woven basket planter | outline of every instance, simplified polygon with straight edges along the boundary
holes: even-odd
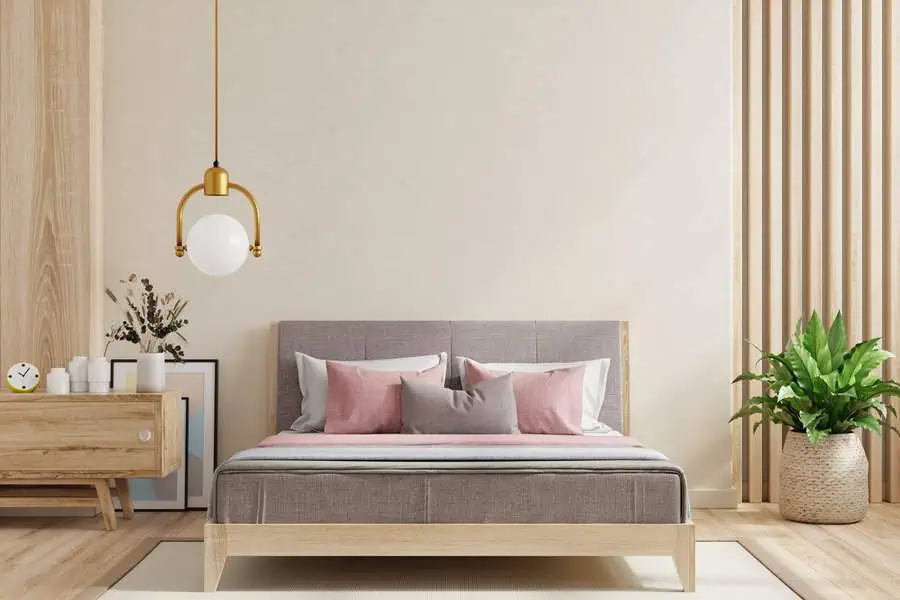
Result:
[[[844,434],[830,435],[815,446],[810,443],[805,434],[792,431],[788,433],[783,450],[780,473],[780,513],[786,519],[799,522],[826,524],[844,524],[857,522],[865,517],[868,506],[868,465],[866,456],[859,438],[854,434]]]

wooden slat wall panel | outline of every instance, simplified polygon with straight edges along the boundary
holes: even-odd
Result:
[[[900,33],[900,11],[894,4],[894,0],[886,0],[884,4],[883,39],[883,130],[883,205],[882,238],[884,246],[883,266],[883,323],[885,330],[885,346],[896,351],[900,342],[900,254],[900,232],[895,225],[900,216],[900,202],[897,198],[897,175],[900,171],[900,141],[897,136],[895,122],[900,110],[900,94],[896,93],[896,85],[899,78],[896,70],[900,65],[897,55],[898,45],[892,37]],[[900,502],[900,441],[895,434],[885,435],[886,477],[886,500],[890,502]],[[900,360],[895,358],[885,364],[884,375],[900,381]],[[890,400],[895,409],[900,411],[900,399]],[[890,423],[895,426],[900,425],[896,418],[890,417]]]
[[[767,286],[766,303],[764,314],[765,328],[763,342],[765,346],[780,345],[782,341],[783,258],[784,252],[782,241],[783,202],[785,177],[783,144],[784,106],[783,102],[784,79],[778,74],[783,62],[784,31],[782,27],[784,14],[780,5],[774,2],[768,11],[769,28],[766,77],[768,81],[768,93],[766,97],[768,117],[768,202],[763,245],[766,250],[766,266],[764,277]],[[781,427],[769,424],[767,428],[767,494],[763,497],[770,502],[777,502],[779,489],[778,468],[780,464],[782,440]]]
[[[825,0],[823,15],[823,108],[823,195],[823,305],[826,318],[830,319],[842,306],[842,230],[842,192],[843,188],[842,167],[844,153],[842,139],[843,89],[842,16],[843,2],[839,0]]]
[[[789,194],[786,200],[789,206],[790,222],[784,233],[783,244],[788,247],[789,272],[784,284],[789,290],[783,310],[785,331],[784,344],[793,332],[798,319],[803,316],[803,254],[804,250],[803,235],[803,205],[805,182],[803,163],[803,114],[805,109],[802,80],[803,64],[803,0],[784,0],[789,9],[788,22],[789,26],[787,40],[789,47],[788,59],[790,84],[786,88],[789,92],[790,112],[785,126],[790,138],[788,161],[790,165],[790,181]]]
[[[822,53],[823,27],[823,0],[803,0],[802,5],[802,19],[801,30],[803,66],[802,73],[803,88],[802,107],[802,149],[803,195],[802,209],[803,283],[802,290],[804,316],[816,308],[821,312],[822,300],[822,280],[823,248],[822,243],[823,179],[822,149],[823,143],[822,128],[823,102],[823,57]]]
[[[98,265],[102,235],[99,223],[101,181],[99,168],[102,149],[100,132],[102,91],[98,82],[103,60],[98,48],[102,34],[100,0],[1,0],[0,5],[0,283],[0,364],[3,368],[16,361],[29,360],[46,373],[50,366],[62,366],[75,354],[97,353],[101,347],[101,270]]]
[[[882,191],[881,161],[882,149],[882,106],[879,100],[882,93],[882,48],[881,33],[882,3],[878,0],[864,0],[864,57],[863,116],[864,148],[863,175],[865,180],[863,204],[863,280],[864,338],[883,336],[882,315]],[[870,502],[882,503],[884,492],[883,437],[865,431],[865,446],[870,465]]]
[[[740,249],[735,307],[737,339],[747,338],[774,349],[785,343],[797,321],[817,310],[827,322],[838,309],[844,312],[851,341],[880,335],[887,350],[900,351],[900,209],[893,188],[900,160],[893,122],[898,107],[894,32],[900,31],[900,21],[892,0],[735,0],[738,83],[735,107],[742,112],[736,137],[740,175],[735,190],[742,220],[736,227],[736,248]],[[750,435],[751,421],[742,426],[742,496],[745,501],[777,501],[782,430],[765,423],[756,435]],[[895,438],[864,435],[864,444],[870,460],[870,501],[900,501],[900,444]],[[755,357],[753,349],[735,349],[736,370],[752,367]],[[761,391],[749,384],[736,390],[735,402]],[[886,363],[883,376],[898,378],[898,361]]]
[[[746,21],[743,12],[743,6],[736,5],[733,14],[733,33],[734,37],[733,58],[734,65],[740,65],[736,70],[733,109],[734,118],[733,129],[736,150],[733,159],[733,215],[733,275],[733,320],[739,329],[732,337],[732,363],[743,367],[743,361],[746,345],[744,341],[744,296],[741,292],[744,288],[743,248],[744,244],[742,210],[744,205],[745,171],[744,131],[748,128],[746,121],[748,114],[744,109],[745,102],[744,91],[746,87],[744,80],[746,71],[743,65],[745,58],[743,39],[743,28]],[[745,484],[743,475],[746,471],[744,460],[744,422],[735,419],[732,423],[732,479],[739,495],[743,495]],[[734,385],[732,389],[732,404],[736,406],[740,405],[744,396],[745,387]]]
[[[767,166],[763,158],[766,153],[764,142],[767,126],[763,119],[764,68],[763,49],[764,24],[763,9],[766,4],[753,2],[749,5],[750,35],[747,45],[749,56],[749,129],[746,140],[749,159],[748,196],[747,213],[745,225],[750,236],[745,254],[745,267],[747,274],[747,334],[750,339],[762,340],[763,330],[763,227],[762,215],[767,175]],[[752,427],[760,420],[758,414],[750,419],[750,438],[748,496],[750,502],[761,502],[763,497],[763,431],[752,434]],[[754,381],[749,384],[749,397],[760,395],[762,391],[760,383]],[[745,370],[752,368],[756,359],[749,351],[745,359]]]

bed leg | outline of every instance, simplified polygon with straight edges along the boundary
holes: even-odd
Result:
[[[227,558],[227,539],[224,525],[210,523],[206,523],[204,527],[204,591],[207,593],[216,592]]]
[[[687,523],[679,526],[676,537],[674,560],[677,572],[685,592],[694,592],[696,587],[695,576],[695,531],[693,523]]]

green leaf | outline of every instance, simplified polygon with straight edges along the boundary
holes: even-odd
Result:
[[[789,383],[796,379],[792,371],[783,354],[778,354],[764,353],[762,357],[769,362],[770,372],[773,376],[773,383],[777,383],[776,388]]]
[[[841,421],[831,426],[831,432],[834,434],[852,433],[856,429],[856,425],[851,421]]]
[[[838,374],[836,371],[832,371],[832,372],[822,375],[820,379],[825,383],[829,391],[833,393],[838,390]]]
[[[755,414],[763,414],[763,409],[759,406],[752,406],[746,405],[740,409],[729,419],[729,423],[735,420]]]
[[[741,407],[731,418],[729,422],[733,421],[739,418],[757,414],[767,415],[771,415],[777,401],[773,398],[768,396],[755,396],[746,400]]]
[[[829,431],[817,430],[808,430],[806,433],[809,440],[812,445],[816,445],[826,437],[829,435]]]
[[[881,423],[877,418],[870,414],[865,414],[858,416],[854,419],[854,423],[859,427],[872,431],[879,434],[881,433]]]
[[[793,344],[786,356],[787,360],[795,374],[801,387],[809,392],[813,392],[816,389],[814,383],[820,376],[817,362],[806,348],[801,344]]]
[[[850,350],[840,371],[839,382],[842,387],[853,385],[857,380],[857,376],[861,371],[861,366],[866,356],[871,353],[876,351],[876,346],[879,338],[874,338],[857,344]],[[863,375],[868,374],[867,370]]]
[[[793,389],[788,385],[783,385],[778,391],[777,397],[779,401],[783,401],[788,398],[793,398],[797,397]]]
[[[900,385],[893,381],[878,381],[872,385],[866,386],[860,385],[856,387],[857,398],[862,399],[871,398],[877,396],[900,396]]]
[[[887,360],[894,357],[892,353],[884,350],[874,349],[864,355],[861,359],[855,376],[856,380],[861,382],[869,380],[869,375],[874,369]]]
[[[848,345],[846,329],[842,313],[839,311],[836,315],[828,331],[828,345],[831,356],[832,366],[833,370],[839,370],[844,361],[848,349]]]
[[[798,394],[798,390],[791,386],[793,395],[788,395],[783,398],[783,402],[785,407],[790,409],[799,414],[801,412],[810,412],[812,409],[813,403],[804,391],[802,389]]]
[[[808,431],[811,429],[815,429],[815,425],[823,415],[822,411],[816,411],[811,413],[807,412],[800,412],[800,422],[804,429]]]
[[[816,311],[813,311],[803,335],[803,345],[805,348],[815,360],[818,368],[821,373],[829,373],[832,369],[832,364],[831,353],[828,344],[827,333],[821,320]]]
[[[759,374],[748,371],[740,374],[732,380],[732,384],[744,381],[758,381],[763,380],[766,376],[763,374]]]

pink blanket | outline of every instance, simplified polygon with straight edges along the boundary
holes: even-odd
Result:
[[[462,446],[558,446],[569,447],[576,446],[599,447],[641,447],[640,443],[632,437],[619,436],[563,435],[524,434],[513,435],[507,434],[488,435],[444,434],[440,435],[420,434],[367,434],[284,433],[267,437],[259,443],[259,447],[357,446],[432,446],[439,445]]]

